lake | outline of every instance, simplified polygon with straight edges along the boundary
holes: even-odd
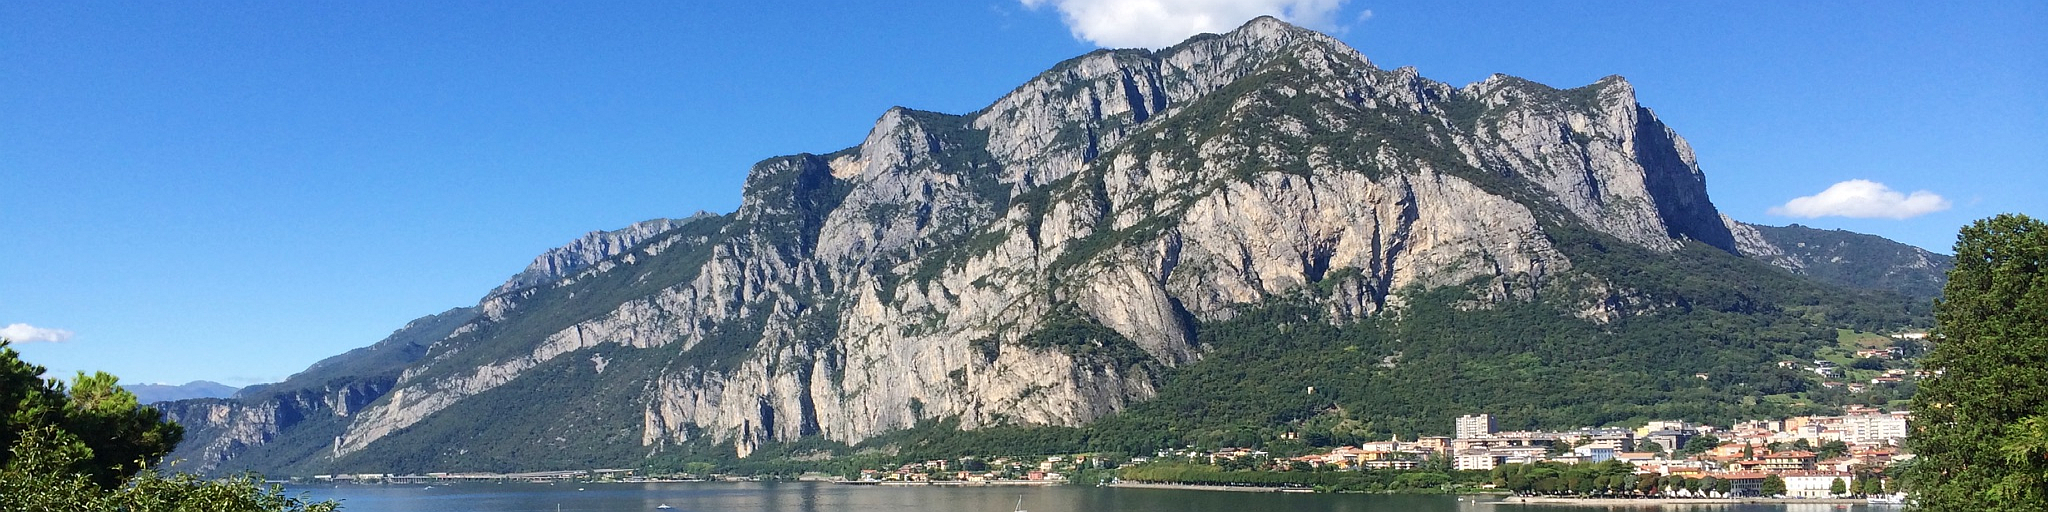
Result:
[[[475,483],[427,486],[375,485],[299,486],[287,489],[292,494],[305,493],[315,498],[340,500],[344,512],[648,511],[666,503],[675,512],[725,512],[729,511],[806,512],[958,511],[1011,512],[1021,495],[1024,508],[1034,512],[1252,512],[1263,511],[1338,512],[1577,512],[1595,510],[1694,510],[1726,512],[1881,512],[1898,508],[1823,504],[1650,506],[1622,507],[1490,504],[1474,501],[1488,498],[1426,495],[1294,494],[1104,488],[1072,486],[1036,487],[884,487],[795,482],[787,483],[537,484],[499,484]]]

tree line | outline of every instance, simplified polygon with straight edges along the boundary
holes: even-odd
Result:
[[[134,395],[118,386],[118,378],[102,372],[89,375],[81,372],[69,382],[43,377],[46,368],[22,361],[8,341],[0,338],[0,446],[7,448],[0,452],[0,511],[48,511],[113,512],[206,510],[330,512],[339,506],[331,502],[316,502],[285,495],[280,488],[263,486],[253,474],[211,481],[188,474],[167,473],[155,464],[183,438],[183,428],[164,419],[158,410],[138,403]]]

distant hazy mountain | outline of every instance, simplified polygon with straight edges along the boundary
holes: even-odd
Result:
[[[179,385],[157,384],[140,384],[124,385],[123,387],[137,396],[139,403],[150,403],[200,398],[225,398],[233,396],[240,388],[229,386],[215,382],[201,380]]]
[[[737,211],[592,233],[544,256],[475,305],[416,320],[383,341],[234,399],[187,400],[165,408],[189,430],[177,454],[198,471],[328,472],[509,471],[654,465],[716,457],[774,457],[779,446],[835,447],[905,455],[951,435],[1007,436],[951,445],[985,453],[1051,453],[1089,448],[1141,453],[1198,442],[1241,446],[1284,426],[1315,442],[1448,432],[1456,415],[1491,411],[1505,428],[1563,427],[1662,418],[1717,422],[1795,412],[1768,396],[1804,391],[1808,375],[1773,365],[1837,343],[1837,328],[1888,330],[1926,322],[1924,301],[1906,299],[1939,278],[1937,261],[1876,239],[1723,222],[1689,146],[1615,76],[1567,90],[1500,74],[1460,87],[1426,79],[1411,68],[1383,70],[1338,40],[1264,17],[1228,34],[1198,36],[1166,50],[1099,50],[1058,64],[980,110],[958,115],[894,108],[882,113],[864,142],[834,152],[768,158],[752,168]]]

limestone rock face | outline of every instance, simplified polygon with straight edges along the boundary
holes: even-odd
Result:
[[[346,383],[323,389],[310,389],[247,400],[213,399],[184,400],[156,405],[164,412],[166,420],[178,423],[186,429],[187,440],[179,446],[178,452],[189,465],[178,469],[202,473],[214,471],[249,449],[264,446],[289,429],[308,420],[320,421],[323,417],[346,418],[386,392],[391,381],[371,379]]]
[[[536,257],[528,267],[491,292],[489,296],[497,296],[570,276],[585,268],[624,253],[628,250],[658,235],[698,218],[692,217],[683,219],[654,219],[637,223],[617,230],[607,231],[592,231],[563,246],[551,249]]]
[[[767,443],[817,436],[852,444],[929,420],[956,420],[963,429],[1012,424],[1080,425],[1155,396],[1162,371],[1203,359],[1200,324],[1313,289],[1333,318],[1345,321],[1401,312],[1405,290],[1465,286],[1479,299],[1471,307],[1532,299],[1574,271],[1545,229],[1576,225],[1663,252],[1694,240],[1732,251],[1762,247],[1738,224],[1725,222],[1706,198],[1703,177],[1686,143],[1635,100],[1633,88],[1617,77],[1568,91],[1501,76],[1460,88],[1424,79],[1411,69],[1383,70],[1335,39],[1261,17],[1226,35],[1203,35],[1168,49],[1099,51],[1061,63],[977,112],[959,116],[897,108],[884,112],[861,144],[841,151],[770,158],[752,167],[738,211],[596,232],[545,255],[493,293],[383,386],[330,395],[318,442],[283,467],[320,468],[408,464],[422,445],[456,456],[494,448],[475,438],[435,437],[436,425],[481,421],[477,414],[539,401],[586,413],[522,419],[540,424],[496,445],[561,443],[624,432],[644,457],[687,442],[729,446],[743,457]],[[256,445],[263,437],[298,435],[263,420],[278,414],[200,402],[179,415],[209,425],[207,445]],[[1623,314],[1627,300],[1589,304],[1588,316]],[[591,394],[532,396],[528,390],[571,384]]]
[[[1774,244],[1755,226],[1737,221],[1724,215],[1722,219],[1734,238],[1738,253],[1744,256],[1762,261],[1795,272],[1802,270],[1806,263],[1790,256],[1781,248]]]
[[[1511,172],[1537,185],[1586,224],[1619,238],[1660,250],[1675,249],[1681,240],[1692,239],[1732,252],[1735,242],[1714,206],[1706,198],[1704,177],[1688,144],[1636,101],[1634,87],[1621,77],[1609,76],[1585,88],[1562,91],[1514,77],[1496,75],[1461,90],[1490,108],[1475,121],[1479,158],[1485,165]]]

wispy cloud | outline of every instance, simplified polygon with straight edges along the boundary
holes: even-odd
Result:
[[[14,323],[0,329],[0,337],[16,342],[62,342],[67,341],[74,335],[70,330],[43,328],[23,323]]]
[[[1818,194],[1795,198],[1781,206],[1770,208],[1769,213],[1774,215],[1813,218],[1833,216],[1857,218],[1876,218],[1905,219],[1948,209],[1952,206],[1950,201],[1932,192],[1921,190],[1907,194],[1896,191],[1881,183],[1867,180],[1856,179],[1836,183]]]
[[[1226,32],[1257,16],[1271,15],[1298,25],[1324,30],[1337,28],[1334,18],[1345,0],[1020,0],[1023,5],[1032,8],[1050,5],[1057,9],[1074,36],[1103,47],[1135,47],[1156,48],[1169,46],[1196,34]]]

